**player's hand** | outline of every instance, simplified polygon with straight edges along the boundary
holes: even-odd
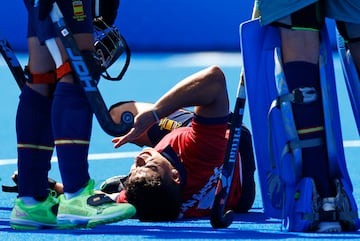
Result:
[[[131,142],[135,140],[149,129],[156,122],[153,115],[151,111],[150,110],[148,111],[142,112],[135,116],[133,128],[126,134],[125,135],[120,137],[116,137],[112,139],[112,143],[114,143],[114,147],[117,148],[129,142]]]

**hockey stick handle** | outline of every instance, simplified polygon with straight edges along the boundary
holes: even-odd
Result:
[[[132,128],[134,119],[132,112],[124,112],[121,117],[121,122],[118,124],[113,121],[109,113],[102,97],[97,87],[97,81],[92,78],[88,65],[84,59],[72,34],[66,24],[63,16],[56,2],[54,2],[50,16],[53,22],[58,35],[67,52],[71,66],[75,74],[74,76],[83,88],[93,111],[102,129],[108,134],[112,136],[121,136],[127,133]]]
[[[0,39],[0,52],[2,55],[9,68],[15,79],[20,89],[22,89],[25,84],[27,80],[25,73],[21,65],[15,55],[8,41],[4,39]]]
[[[236,101],[232,118],[231,122],[228,142],[222,170],[218,181],[216,189],[214,202],[211,211],[210,221],[213,228],[226,228],[232,223],[233,219],[233,211],[229,210],[224,214],[226,203],[228,198],[233,177],[235,164],[237,156],[240,140],[242,121],[243,123],[243,116],[246,99],[244,77],[243,72],[241,75],[237,92]]]

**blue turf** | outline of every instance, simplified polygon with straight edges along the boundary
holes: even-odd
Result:
[[[168,223],[143,223],[136,220],[127,220],[113,224],[99,226],[93,229],[69,230],[14,231],[9,226],[8,221],[16,194],[0,193],[0,240],[59,240],[63,241],[72,240],[179,240],[246,240],[250,239],[265,240],[299,240],[303,239],[332,240],[351,240],[360,238],[360,233],[320,234],[294,233],[282,232],[280,223],[278,219],[265,220],[263,213],[259,185],[257,185],[257,193],[255,202],[249,214],[236,215],[235,220],[229,228],[217,230],[212,228],[208,219],[192,220],[185,220]],[[133,100],[153,102],[162,94],[182,78],[210,64],[217,64],[223,68],[227,79],[231,104],[233,108],[241,66],[239,53],[191,53],[187,54],[134,54],[128,71],[121,82],[108,82],[102,80],[99,87],[107,105],[123,100]],[[0,170],[1,184],[11,185],[10,175],[16,168],[16,143],[14,121],[19,92],[18,88],[4,62],[0,57],[0,73],[3,88],[0,97],[2,104],[2,114],[0,120]],[[113,149],[110,137],[102,131],[95,119],[89,158],[90,158],[90,173],[98,185],[107,177],[126,173],[132,162],[131,158],[140,148],[129,144],[118,150]],[[339,102],[343,136],[348,169],[354,185],[354,194],[358,204],[360,204],[360,181],[358,159],[360,155],[360,144],[359,137],[355,129],[355,123],[347,96],[339,63],[337,59],[335,69],[338,82]],[[56,160],[54,160],[50,176],[59,180]],[[247,109],[245,110],[244,123],[251,128]],[[19,59],[25,65],[26,55],[20,54]],[[122,67],[118,65],[114,68]]]

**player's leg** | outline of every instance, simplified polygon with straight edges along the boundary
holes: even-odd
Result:
[[[58,226],[61,228],[71,228],[81,226],[92,227],[98,224],[116,221],[128,218],[134,215],[135,210],[133,206],[129,204],[117,204],[113,202],[105,196],[96,196],[94,193],[94,181],[90,179],[88,168],[88,153],[92,127],[92,121],[93,113],[83,88],[76,80],[75,72],[72,70],[67,53],[59,39],[55,40],[47,40],[46,43],[51,52],[56,64],[58,82],[54,95],[54,100],[52,112],[52,121],[61,177],[64,185],[64,195],[60,197],[60,201],[58,215]],[[74,38],[85,60],[91,67],[90,71],[94,81],[98,81],[100,74],[100,63],[96,61],[93,43],[94,43],[91,8],[91,1],[85,0],[80,2],[76,7],[77,11],[73,12],[73,6],[71,1],[62,1],[58,3],[67,24],[73,33]],[[94,202],[87,202],[91,199]],[[96,202],[98,199],[103,201]]]
[[[286,96],[280,96],[273,83],[274,79],[274,53],[273,49],[281,46],[278,29],[270,26],[262,27],[257,20],[242,24],[240,31],[243,59],[251,118],[259,173],[265,212],[268,217],[282,218],[287,217],[294,217],[290,231],[305,231],[317,229],[317,224],[311,227],[312,222],[319,222],[319,211],[323,211],[320,204],[313,206],[313,201],[320,194],[311,177],[299,179],[296,184],[289,176],[289,170],[293,173],[292,166],[288,164],[293,160],[286,155],[286,162],[279,162],[282,156],[284,147],[290,140],[286,138],[288,126],[283,124],[289,122],[276,113],[269,115],[269,107],[274,99],[279,102],[282,98],[285,102]],[[325,61],[330,62],[326,66],[322,66],[321,71],[325,68],[329,75],[325,76],[324,84],[318,83],[316,87],[321,89],[321,95],[326,96],[323,102],[327,107],[331,106],[335,108],[325,113],[327,122],[326,135],[326,143],[336,147],[326,151],[330,152],[331,173],[338,173],[327,180],[326,185],[331,187],[332,194],[337,204],[339,192],[333,182],[340,176],[345,177],[341,180],[343,184],[342,193],[346,193],[345,203],[353,203],[352,191],[344,161],[343,152],[341,138],[337,138],[340,131],[339,117],[337,111],[337,102],[331,54],[325,54],[322,59],[326,56]],[[350,207],[343,213],[349,213],[348,220],[352,217],[353,229],[346,227],[340,218],[343,230],[356,230],[356,224],[358,219],[356,214],[357,210],[356,204],[342,206]],[[268,173],[273,173],[277,177],[273,186]],[[263,134],[271,131],[271,139],[267,139]],[[269,156],[274,156],[276,163],[269,160]],[[310,71],[319,74],[319,65],[316,70]],[[283,59],[279,57],[279,62],[283,65]],[[329,130],[335,132],[328,136]],[[281,204],[285,202],[285,211]],[[258,84],[265,88],[258,89]],[[326,172],[325,176],[330,177]],[[326,51],[331,53],[331,49]],[[272,147],[268,143],[273,143]],[[324,202],[327,207],[329,204]],[[288,79],[285,84],[288,85]],[[302,167],[299,172],[302,173]]]
[[[48,172],[50,168],[50,161],[53,151],[54,145],[51,121],[52,92],[56,80],[56,76],[54,71],[55,65],[46,47],[42,45],[36,36],[36,28],[33,21],[35,17],[34,8],[30,5],[30,1],[25,2],[28,12],[28,45],[29,53],[28,72],[29,82],[24,85],[20,97],[16,118],[16,125],[18,148],[18,170],[19,198],[17,198],[10,219],[10,223],[13,228],[26,229],[46,227],[50,227],[56,225],[56,212],[54,213],[52,207],[56,205],[56,201],[49,195]],[[28,215],[18,215],[25,212]]]
[[[319,52],[320,40],[319,31],[322,27],[323,21],[317,22],[317,17],[320,7],[316,4],[312,4],[292,14],[285,21],[284,27],[280,27],[282,43],[283,65],[285,78],[290,92],[302,89],[304,87],[313,89],[317,96],[316,100],[309,103],[293,103],[292,106],[297,132],[301,141],[308,141],[312,139],[321,139],[323,144],[302,148],[302,155],[303,177],[309,177],[313,179],[320,196],[324,201],[323,207],[324,211],[334,211],[336,207],[334,202],[335,190],[328,172],[329,168],[327,149],[325,139],[324,114],[322,101],[321,92],[319,73]],[[341,226],[336,222],[321,222],[318,231],[322,232],[333,231],[341,231]],[[289,20],[290,29],[285,28]],[[330,199],[333,205],[327,205]]]

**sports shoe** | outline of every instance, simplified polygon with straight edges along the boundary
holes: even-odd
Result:
[[[357,231],[360,226],[360,222],[359,218],[357,205],[352,192],[352,188],[348,186],[347,182],[341,179],[335,179],[335,182],[337,193],[335,200],[337,210],[339,214],[339,221],[342,227],[342,231]]]
[[[342,228],[339,222],[337,221],[328,222],[330,221],[319,222],[319,230],[318,228],[317,232],[341,232],[342,230]],[[323,198],[322,201],[322,207],[323,211],[327,212],[328,211],[336,211],[335,197],[329,197],[327,198]]]
[[[58,199],[53,197],[52,193],[50,193],[46,200],[38,203],[34,205],[25,205],[21,199],[22,198],[16,198],[14,207],[12,210],[10,220],[10,226],[14,229],[25,230],[38,229],[42,229],[55,228],[57,225],[57,219],[56,217],[58,205]]]
[[[116,203],[104,194],[94,194],[94,180],[90,180],[82,192],[77,196],[67,200],[62,194],[60,197],[60,201],[57,219],[58,221],[58,228],[65,229],[82,227],[91,228],[97,226],[95,225],[114,222],[130,218],[134,216],[136,211],[135,207],[133,205],[126,203]]]

